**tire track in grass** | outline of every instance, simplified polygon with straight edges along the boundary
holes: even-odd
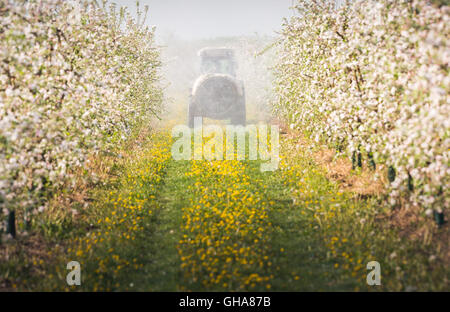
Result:
[[[190,165],[188,161],[175,161],[171,159],[168,164],[167,173],[164,185],[158,194],[158,202],[161,208],[158,213],[155,225],[155,233],[149,240],[152,246],[151,256],[153,260],[151,265],[149,265],[147,283],[150,289],[157,291],[175,291],[181,277],[180,270],[181,263],[177,251],[177,243],[180,239],[180,229],[182,221],[182,207],[187,204],[187,200],[185,192],[190,182],[185,176],[185,172],[189,169]]]

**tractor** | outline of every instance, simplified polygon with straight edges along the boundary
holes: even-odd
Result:
[[[237,67],[235,57],[234,50],[227,48],[204,48],[199,51],[201,75],[196,79],[190,93],[188,112],[188,124],[190,128],[194,127],[194,117],[204,117],[219,120],[230,120],[231,124],[245,126],[246,118],[245,93],[243,81],[236,78],[236,71]]]

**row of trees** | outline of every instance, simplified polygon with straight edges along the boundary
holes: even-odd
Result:
[[[115,145],[126,139],[138,125],[149,120],[161,108],[162,90],[158,84],[159,52],[154,43],[154,30],[144,26],[146,12],[138,12],[138,19],[134,19],[123,9],[117,10],[114,5],[107,7],[94,1],[73,1],[53,0],[45,1],[1,0],[0,5],[0,205],[3,216],[14,210],[29,221],[31,215],[45,209],[47,200],[56,189],[73,186],[75,170],[85,165],[89,155],[110,150]],[[87,171],[85,177],[90,177]]]
[[[440,213],[450,205],[449,187],[450,109],[449,100],[450,82],[449,71],[450,49],[449,45],[450,31],[449,7],[432,5],[427,1],[405,0],[370,0],[344,1],[338,6],[332,0],[315,0],[311,1],[298,1],[295,7],[299,13],[284,24],[276,72],[276,99],[275,112],[288,120],[293,128],[300,128],[318,141],[325,142],[339,151],[356,159],[366,155],[373,165],[383,163],[390,167],[390,203],[396,205],[402,200],[423,207],[427,213]]]

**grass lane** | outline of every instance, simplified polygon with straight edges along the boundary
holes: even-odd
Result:
[[[393,290],[445,290],[448,285],[446,264],[431,262],[430,258],[435,250],[430,246],[425,246],[401,239],[397,231],[380,221],[383,210],[375,199],[362,200],[349,193],[340,191],[339,186],[327,180],[325,173],[313,161],[307,149],[299,150],[285,137],[282,141],[282,160],[278,171],[261,173],[259,161],[174,161],[170,154],[170,138],[166,132],[162,131],[153,135],[144,146],[128,158],[114,164],[114,174],[110,180],[91,191],[93,202],[64,232],[70,237],[60,241],[59,247],[49,251],[51,261],[38,263],[40,270],[46,275],[16,281],[19,289],[59,290],[130,291],[232,291]],[[67,287],[66,282],[66,263],[72,260],[80,261],[82,271],[82,286]],[[366,285],[366,264],[373,260],[380,262],[382,269],[382,286],[370,287]],[[20,264],[12,258],[6,265],[13,267]]]

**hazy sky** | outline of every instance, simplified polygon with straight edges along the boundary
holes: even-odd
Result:
[[[271,34],[280,29],[283,17],[288,17],[292,15],[290,8],[293,0],[140,0],[140,6],[149,5],[149,17],[147,21],[148,24],[157,26],[157,32],[159,36],[164,35],[170,32],[184,39],[190,39],[209,38],[219,36],[227,36],[253,34]],[[131,12],[135,14],[135,0],[111,0],[121,6],[128,6]]]

